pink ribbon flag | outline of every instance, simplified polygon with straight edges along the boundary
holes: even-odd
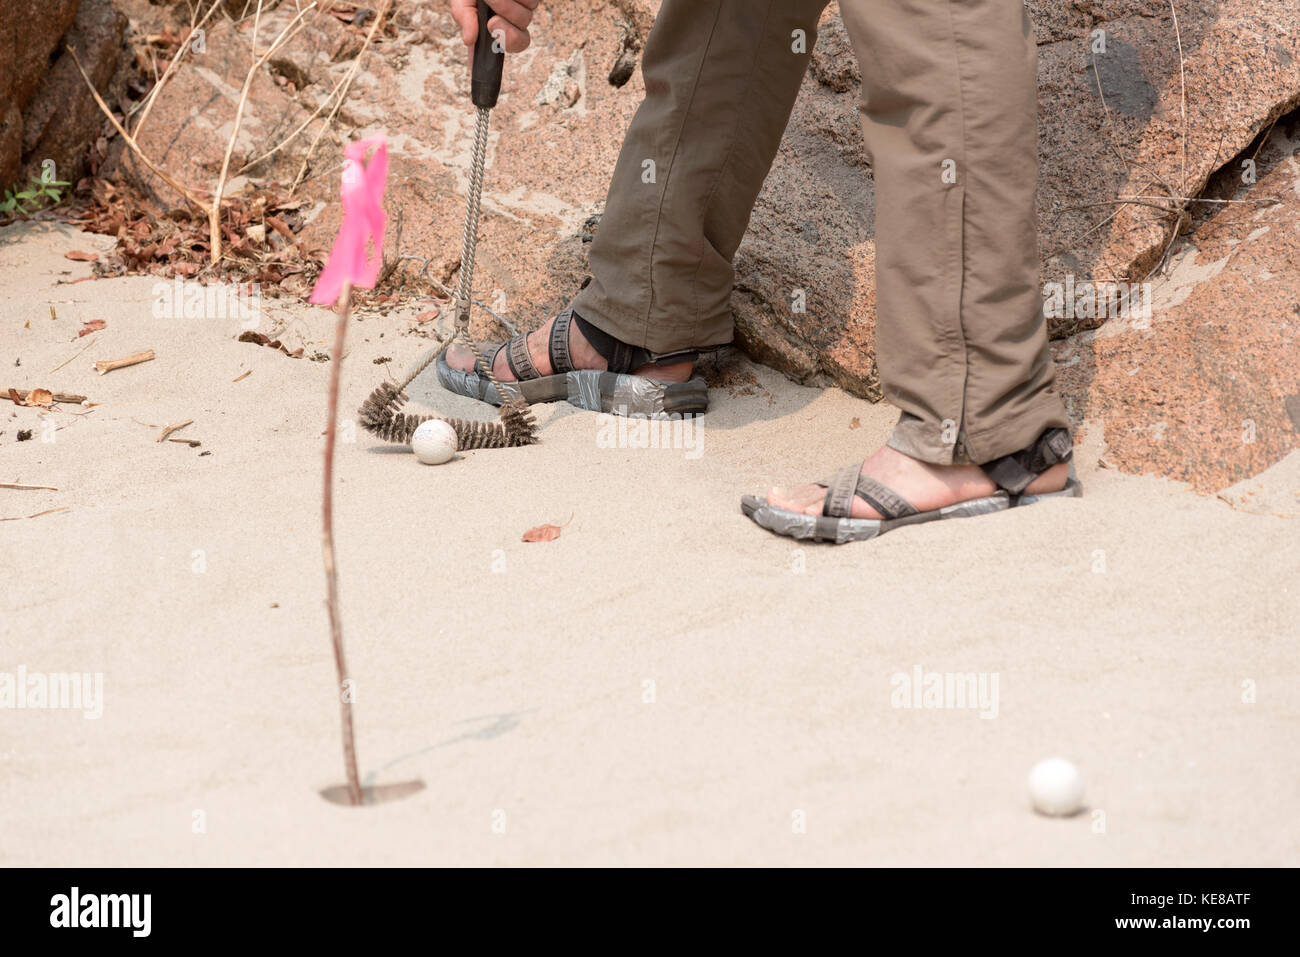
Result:
[[[374,288],[382,263],[382,249],[386,226],[386,216],[383,205],[388,168],[386,141],[382,135],[346,145],[341,187],[343,214],[342,224],[326,264],[313,290],[310,301],[315,304],[331,304],[337,301],[345,284],[361,288]],[[366,155],[373,146],[374,152],[369,164],[365,163]]]

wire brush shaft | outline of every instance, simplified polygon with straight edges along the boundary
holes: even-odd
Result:
[[[374,390],[359,409],[359,416],[362,428],[385,441],[398,444],[409,443],[417,427],[424,422],[439,418],[451,425],[457,436],[458,448],[463,451],[480,449],[516,447],[535,444],[537,440],[537,424],[527,403],[520,399],[511,399],[499,408],[499,423],[490,423],[447,418],[439,416],[404,413],[400,411],[409,396],[393,383],[385,383]]]

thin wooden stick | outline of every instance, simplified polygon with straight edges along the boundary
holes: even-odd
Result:
[[[50,374],[61,369],[90,348],[99,336],[94,336],[85,346],[63,362],[51,369],[48,374]]]
[[[144,351],[117,359],[96,361],[92,366],[98,374],[103,375],[110,371],[155,359],[155,354],[152,348]]]
[[[168,425],[164,428],[157,438],[155,442],[160,443],[169,437],[172,433],[192,424],[194,420],[192,418],[174,424]]]
[[[161,77],[157,81],[147,97],[139,119],[136,123],[133,135],[138,137],[145,122],[162,89],[167,83],[184,58],[184,54],[193,47],[195,31],[202,28],[221,5],[224,0],[214,0],[208,11],[198,23],[192,26],[185,45],[178,50]]]
[[[60,392],[54,392],[52,395],[53,401],[57,403],[72,403],[79,404],[86,401],[87,396]],[[25,401],[29,393],[29,390],[15,389],[6,389],[4,395],[6,398],[9,392],[16,392],[20,398]]]
[[[153,172],[205,214],[209,213],[209,206],[197,197],[196,193],[156,165],[143,151],[132,136],[115,117],[94,86],[76,54],[75,47],[66,47],[98,106],[135,155]]]
[[[330,374],[322,499],[322,549],[327,585],[327,605],[340,694],[343,750],[350,803],[359,806],[363,802],[357,763],[350,689],[344,689],[348,680],[338,603],[338,589],[334,550],[332,511],[333,468],[342,360],[347,326],[351,311],[352,283],[345,283],[340,295]]]
[[[9,483],[0,483],[0,488],[26,490],[48,490],[59,491],[57,487],[38,485],[33,485]]]
[[[236,172],[237,177],[259,163],[277,153],[303,132],[320,114],[326,106],[333,102],[333,98],[339,90],[350,78],[350,74],[345,74],[336,83],[330,93],[304,122],[278,144],[257,157],[249,161]]]
[[[50,514],[68,510],[71,507],[65,506],[55,508],[42,511],[32,515],[0,518],[0,521],[10,521],[21,520],[39,517]]]
[[[1182,137],[1182,176],[1180,185],[1183,192],[1187,191],[1187,174],[1188,140],[1186,102],[1185,62],[1181,37],[1181,32],[1177,16],[1174,0],[1169,0],[1170,9],[1176,36],[1179,60],[1181,93],[1180,102],[1181,117],[1183,122]]]
[[[391,11],[392,0],[386,0],[383,10],[378,13],[351,67],[345,77],[345,83],[339,94],[329,115],[313,139],[304,158],[299,171],[289,191],[291,197],[302,182],[313,154],[320,140],[333,121],[347,96],[352,82],[376,33]]]
[[[260,58],[256,59],[246,75],[237,106],[231,133],[214,193],[214,199],[209,211],[210,261],[215,264],[221,260],[223,244],[220,229],[221,204],[235,145],[242,123],[243,116],[252,85],[261,67],[286,43],[296,35],[301,26],[302,18],[318,5],[314,2],[298,12],[294,18],[275,39]]]

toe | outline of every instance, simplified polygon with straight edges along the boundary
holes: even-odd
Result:
[[[771,488],[766,497],[769,504],[791,511],[811,515],[820,515],[827,489],[815,484],[808,484],[790,488]]]
[[[461,341],[456,341],[449,346],[444,357],[447,363],[451,368],[467,372],[478,372],[477,362],[474,352],[470,347]],[[516,380],[504,358],[504,349],[494,360],[493,370],[499,381],[508,382]],[[486,346],[479,343],[480,354],[485,354],[491,351],[495,346]]]
[[[472,351],[464,343],[458,342],[449,346],[445,354],[447,365],[453,369],[467,372],[472,371],[475,361]]]

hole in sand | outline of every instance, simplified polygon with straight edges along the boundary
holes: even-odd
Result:
[[[370,806],[403,799],[423,790],[426,786],[422,780],[410,780],[395,783],[367,786],[362,787],[362,806]],[[328,787],[320,791],[321,796],[329,802],[348,807],[353,807],[349,798],[348,788],[345,783]]]

